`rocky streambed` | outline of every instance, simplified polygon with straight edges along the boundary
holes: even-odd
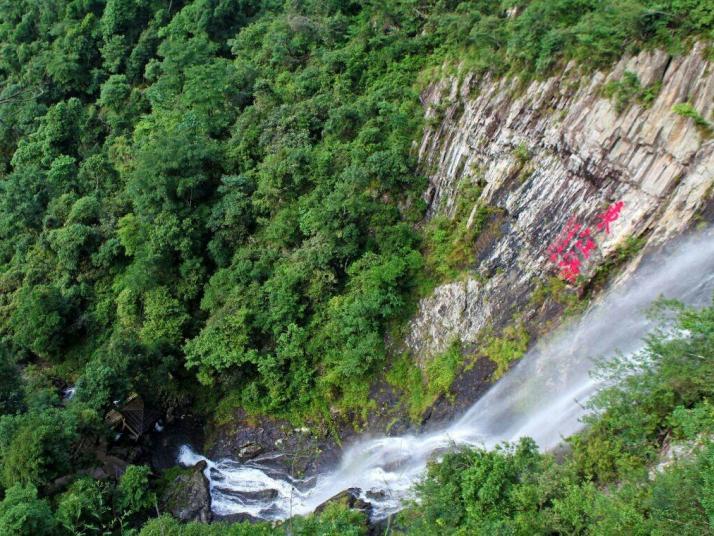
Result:
[[[374,397],[380,402],[367,420],[368,425],[358,429],[348,420],[340,420],[337,435],[319,427],[294,427],[289,422],[265,417],[261,418],[249,417],[239,410],[231,422],[220,426],[208,425],[189,415],[170,424],[160,433],[152,433],[152,465],[159,472],[170,472],[182,455],[182,448],[188,446],[212,460],[228,460],[232,463],[258,467],[278,480],[290,481],[306,488],[313,485],[315,476],[337,466],[345,449],[358,440],[373,436],[398,436],[410,433],[417,434],[438,428],[465,410],[487,390],[494,366],[484,359],[458,378],[452,388],[453,397],[439,399],[419,423],[413,423],[399,403],[398,394],[386,384],[375,387]],[[212,520],[232,521],[258,519],[248,514],[213,513],[207,516],[212,506],[208,475],[212,474],[203,457],[183,458],[184,471],[171,476],[172,481],[164,498],[165,507],[180,519],[201,521]],[[371,500],[384,500],[380,493],[368,490],[350,489],[338,493],[326,502],[339,502],[368,514],[372,513]],[[253,491],[237,491],[222,487],[217,480],[214,492],[223,493],[242,503],[260,505],[273,498],[279,492],[273,488]],[[270,517],[270,512],[262,512],[261,517]],[[213,478],[221,479],[214,468]]]

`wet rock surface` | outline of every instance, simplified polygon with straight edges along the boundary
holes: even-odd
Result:
[[[165,507],[173,516],[182,521],[195,521],[206,523],[212,521],[211,498],[208,480],[203,473],[207,466],[206,461],[201,461],[184,474],[179,475],[168,487],[161,500]]]
[[[246,513],[241,513],[239,514],[234,514],[221,516],[219,515],[214,515],[214,522],[220,523],[224,523],[228,525],[235,523],[249,522],[250,523],[256,523],[262,520]]]
[[[330,505],[336,504],[364,513],[368,518],[371,514],[372,510],[372,505],[368,502],[360,498],[361,489],[356,488],[349,488],[327,500],[315,509],[315,513],[318,514],[324,511]]]
[[[148,435],[147,441],[150,446],[151,457],[150,462],[153,469],[159,471],[176,466],[180,448],[184,445],[192,445],[196,447],[201,447],[205,440],[204,429],[205,423],[202,419],[192,416],[185,416],[181,418],[176,418],[160,432],[154,432]]]
[[[244,491],[236,492],[228,488],[223,488],[220,486],[216,486],[216,490],[239,497],[244,502],[264,502],[276,498],[278,495],[278,490],[272,489],[267,489],[255,491]]]
[[[320,431],[309,428],[296,428],[286,421],[267,417],[249,417],[240,410],[236,410],[235,417],[231,423],[215,428],[206,442],[204,451],[209,458],[216,460],[227,458],[240,461],[258,463],[263,467],[274,468],[278,472],[297,477],[309,476],[318,472],[320,468],[333,465],[337,459],[338,443],[332,438]]]
[[[238,459],[242,461],[246,461],[254,458],[263,452],[264,447],[259,444],[250,442],[244,444],[239,448],[238,453]]]

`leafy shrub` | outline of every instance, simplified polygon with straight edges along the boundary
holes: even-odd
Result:
[[[691,103],[685,103],[679,103],[674,105],[672,109],[673,112],[680,116],[692,119],[697,128],[706,136],[711,136],[713,131],[712,124],[708,121],[695,109]]]
[[[502,376],[508,369],[511,363],[519,359],[523,356],[527,349],[530,338],[529,334],[521,323],[517,322],[504,328],[499,336],[490,336],[486,337],[480,350],[482,354],[495,363],[497,367],[494,373],[496,378]]]
[[[8,488],[16,484],[24,485],[43,486],[50,483],[53,479],[68,473],[72,470],[72,446],[78,437],[78,421],[72,413],[54,409],[48,409],[20,415],[0,417],[0,458],[2,469],[0,476],[3,485]]]
[[[403,393],[402,399],[405,403],[411,418],[414,422],[419,422],[423,414],[441,396],[448,394],[452,384],[467,360],[462,354],[461,343],[455,339],[446,350],[426,360],[423,370],[418,366],[411,355],[407,353],[394,360],[386,375],[386,380],[396,389]]]
[[[14,313],[11,319],[15,335],[15,340],[41,357],[58,358],[66,335],[66,330],[68,323],[69,303],[59,290],[51,286],[41,285],[25,291],[19,295],[19,306]]]
[[[15,485],[6,490],[5,497],[0,503],[0,536],[48,536],[54,534],[56,523],[49,504],[47,500],[38,498],[37,489],[30,485],[25,487],[19,485]]]
[[[14,358],[4,344],[0,343],[0,416],[14,413],[22,408],[22,380],[20,376],[19,369]]]
[[[182,523],[167,514],[165,514],[149,521],[144,525],[139,533],[140,536],[225,536],[270,536],[276,534],[277,531],[272,528],[269,523],[258,523],[254,524],[249,522],[228,524],[226,523],[214,523],[210,524],[194,523]]]
[[[646,87],[642,87],[637,74],[626,70],[621,79],[611,81],[603,87],[603,92],[606,97],[612,99],[615,104],[615,109],[618,114],[623,112],[634,100],[639,103],[644,107],[649,107],[655,99],[661,88],[661,82],[656,82]]]
[[[452,280],[471,264],[474,263],[475,241],[484,229],[492,213],[490,208],[480,203],[481,186],[477,183],[463,183],[460,187],[457,205],[452,216],[437,215],[429,221],[424,230],[424,251],[426,276],[430,278],[432,285],[444,281]]]
[[[305,517],[299,517],[287,523],[288,531],[296,535],[313,536],[330,536],[336,534],[351,536],[364,536],[368,534],[368,527],[366,518],[364,514],[360,512],[346,508],[338,504],[327,505],[324,511],[317,515],[313,515]]]
[[[156,502],[156,496],[149,486],[149,476],[151,472],[150,468],[146,466],[141,466],[129,465],[126,470],[119,480],[116,491],[117,497],[117,503],[120,510],[128,514],[140,513],[155,506]]]
[[[111,521],[111,504],[108,499],[107,486],[103,483],[87,478],[81,478],[71,484],[68,490],[63,493],[58,499],[55,516],[59,524],[69,533],[79,535],[101,533],[101,528]]]

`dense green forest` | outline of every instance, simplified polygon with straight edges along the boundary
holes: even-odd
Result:
[[[517,0],[509,1],[395,0],[379,2],[321,0],[0,0],[0,494],[0,535],[128,532],[156,513],[148,468],[134,466],[116,484],[79,477],[65,489],[55,489],[54,480],[95,464],[89,444],[111,437],[102,419],[113,403],[137,392],[153,407],[165,409],[190,405],[209,415],[220,406],[300,420],[327,420],[359,409],[377,372],[389,364],[384,334],[406,318],[420,292],[438,282],[451,243],[438,233],[422,232],[424,181],[412,151],[424,118],[418,94],[431,69],[444,65],[520,77],[542,77],[575,58],[585,71],[609,64],[626,51],[657,45],[681,53],[697,35],[713,37],[714,7],[709,0]],[[512,452],[460,454],[431,472],[424,489],[454,466],[499,463],[510,476],[527,467],[548,476],[560,470],[525,443]],[[486,503],[442,517],[424,517],[423,523],[476,527]],[[303,534],[334,533],[353,513],[328,513],[323,520],[301,520]],[[538,496],[565,501],[576,480]],[[515,507],[497,495],[492,502],[506,518]],[[164,534],[164,517],[146,527],[145,534]],[[61,389],[76,384],[76,396],[69,402],[61,400]],[[635,456],[624,443],[612,463]],[[454,480],[449,489],[463,495],[471,484]],[[439,494],[428,505],[451,500]],[[627,508],[641,508],[637,494]],[[590,445],[599,445],[597,424]],[[583,484],[578,493],[597,493]],[[576,470],[561,477],[578,479]]]

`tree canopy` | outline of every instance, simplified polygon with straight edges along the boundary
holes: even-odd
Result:
[[[462,68],[523,77],[546,76],[574,58],[586,69],[603,67],[626,51],[657,45],[677,53],[698,36],[712,37],[714,8],[709,0],[391,0],[377,3],[341,0],[0,0],[0,468],[0,534],[68,530],[102,510],[119,491],[102,489],[96,504],[92,484],[79,480],[56,502],[46,500],[52,480],[93,463],[82,440],[105,438],[104,411],[135,393],[164,410],[197,398],[207,415],[223,400],[250,411],[301,420],[349,414],[362,406],[373,380],[389,361],[386,332],[410,313],[421,280],[453,272],[450,259],[457,257],[421,227],[426,182],[412,148],[422,129],[420,74],[435,66],[461,64]],[[116,502],[116,508],[148,510],[142,498]],[[75,399],[61,401],[60,389],[76,384]],[[426,258],[428,250],[450,260],[440,263]],[[57,516],[47,518],[50,503]]]

